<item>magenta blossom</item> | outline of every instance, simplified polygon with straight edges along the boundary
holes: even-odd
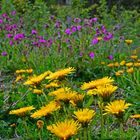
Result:
[[[16,11],[12,11],[11,14],[12,16],[16,15]]]
[[[65,31],[65,32],[67,35],[71,35],[71,29],[67,28]]]
[[[104,41],[107,41],[113,38],[113,33],[112,35],[109,31],[105,37],[104,36]]]
[[[15,42],[16,40],[20,40],[25,38],[25,35],[21,33],[20,34],[16,34],[14,37]]]
[[[13,41],[11,39],[9,43],[10,45],[11,47],[13,45]]]
[[[12,38],[13,35],[11,34],[7,34],[7,38]]]
[[[113,55],[109,55],[107,58],[110,60],[113,60]]]
[[[3,56],[7,56],[7,52],[2,52],[1,55]]]
[[[36,33],[37,35],[37,31],[33,29],[31,33],[35,35]]]
[[[92,45],[95,45],[99,42],[98,38],[94,38],[92,41]]]
[[[95,55],[94,52],[90,52],[89,55],[90,58],[93,59]]]
[[[1,20],[0,18],[0,24],[4,23],[3,22],[2,18]]]
[[[77,23],[81,22],[81,19],[79,18],[74,18],[74,22]]]
[[[96,22],[97,22],[98,19],[97,18],[93,18],[93,21]]]
[[[71,29],[71,31],[72,33],[77,31],[77,27],[76,26],[72,26]]]
[[[80,25],[79,26],[78,24],[77,29],[79,32],[82,28],[82,26]]]

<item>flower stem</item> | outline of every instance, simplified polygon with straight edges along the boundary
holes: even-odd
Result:
[[[88,140],[87,135],[87,127],[84,127],[84,140]]]
[[[123,124],[124,123],[120,122],[120,140],[123,140]]]

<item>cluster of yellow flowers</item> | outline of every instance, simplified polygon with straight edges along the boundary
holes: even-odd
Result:
[[[130,57],[131,60],[130,61],[128,60],[123,60],[120,62],[115,62],[107,64],[107,67],[112,68],[114,68],[116,72],[115,73],[116,76],[120,76],[125,72],[129,73],[133,73],[134,71],[139,69],[140,67],[140,59],[138,57],[137,52],[135,49]],[[117,72],[116,69],[119,69]],[[103,65],[103,62],[102,63]]]
[[[63,78],[69,74],[74,73],[75,69],[70,67],[62,70],[59,70],[55,72],[47,71],[37,76],[31,76],[27,79],[29,80],[24,81],[24,85],[28,85],[28,86],[33,88],[32,90],[34,94],[40,95],[44,94],[47,99],[46,100],[47,104],[45,103],[44,102],[41,108],[33,112],[31,112],[30,117],[34,119],[40,119],[49,115],[53,115],[55,112],[59,114],[61,111],[59,110],[64,110],[64,109],[69,102],[70,104],[68,105],[74,109],[68,115],[69,121],[66,117],[63,121],[59,121],[53,124],[49,125],[47,125],[47,130],[54,134],[58,137],[63,140],[67,140],[68,139],[72,136],[77,134],[81,127],[87,126],[88,127],[91,123],[96,113],[94,109],[85,107],[82,105],[80,109],[77,104],[80,102],[83,103],[82,101],[84,100],[84,105],[86,101],[84,96],[91,97],[89,96],[95,97],[95,95],[101,99],[100,101],[104,103],[103,106],[103,110],[104,114],[111,114],[117,116],[115,117],[120,117],[125,110],[131,105],[130,103],[126,103],[125,100],[115,100],[111,102],[110,98],[113,93],[118,89],[118,87],[114,85],[114,80],[110,77],[105,77],[85,83],[82,84],[80,89],[78,90],[82,92],[82,93],[75,91],[71,88],[64,86],[64,85],[61,80]],[[35,107],[31,106],[27,107],[23,107],[15,110],[11,110],[8,114],[14,114],[20,116],[25,116],[27,112],[31,111],[35,109]],[[44,126],[44,121],[42,120],[38,120],[36,125],[38,129],[42,129]],[[27,72],[27,70],[19,70],[15,72],[18,74]],[[140,114],[135,115],[131,116],[133,118],[140,118]],[[41,83],[45,81],[46,82],[47,80],[47,84]],[[44,99],[44,96],[38,96],[39,98],[43,97]],[[109,98],[106,103],[106,98]],[[45,89],[39,89],[43,87]],[[53,91],[49,90],[53,89]]]

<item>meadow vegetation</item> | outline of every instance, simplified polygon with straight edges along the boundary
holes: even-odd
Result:
[[[2,0],[0,3],[0,91],[0,139],[5,140],[9,139],[30,140],[55,140],[59,139],[64,140],[131,140],[140,140],[140,38],[140,13],[139,9],[126,9],[122,6],[114,4],[108,9],[106,0],[100,0],[99,3],[87,6],[87,3],[80,3],[79,0],[73,0],[72,5],[57,5],[50,1],[46,2],[39,0],[32,1],[24,0]]]

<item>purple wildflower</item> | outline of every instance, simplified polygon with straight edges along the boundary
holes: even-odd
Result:
[[[97,18],[93,18],[93,21],[96,22],[97,22],[98,19]]]
[[[46,43],[46,40],[43,39],[39,39],[39,43]]]
[[[82,28],[82,26],[80,25],[79,26],[78,24],[77,29],[79,32]]]
[[[105,37],[104,36],[104,41],[107,41],[113,38],[113,33],[112,35],[109,31]]]
[[[90,58],[93,59],[95,55],[94,52],[90,52],[89,55]]]
[[[107,58],[110,60],[113,60],[113,55],[109,55]]]
[[[61,28],[61,24],[62,25],[60,21],[57,21],[55,24],[55,28]]]
[[[20,40],[24,38],[26,36],[24,34],[20,33],[21,34],[16,34],[14,37],[15,42],[16,40]]]
[[[92,45],[95,45],[99,42],[98,38],[94,38],[92,41]]]
[[[2,18],[1,20],[0,18],[0,24],[4,23],[3,22]]]
[[[33,29],[31,33],[35,35],[36,33],[37,35],[37,31]]]
[[[11,34],[7,34],[7,38],[12,38],[13,35]]]
[[[7,52],[2,52],[1,55],[3,56],[7,56]]]
[[[12,11],[11,14],[12,16],[16,15],[16,11]]]
[[[13,45],[13,41],[11,39],[9,43],[10,45],[11,47]]]
[[[77,27],[76,26],[72,26],[71,29],[72,33],[77,31]]]
[[[65,32],[67,35],[71,35],[71,31],[68,27],[65,31]]]
[[[79,18],[74,18],[74,22],[77,23],[81,22],[81,19]]]

